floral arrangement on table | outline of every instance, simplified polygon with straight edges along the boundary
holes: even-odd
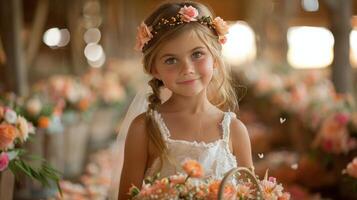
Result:
[[[88,87],[83,84],[80,80],[72,76],[66,75],[55,75],[46,80],[40,81],[36,83],[34,91],[36,94],[40,94],[41,98],[48,99],[48,102],[53,102],[55,109],[60,111],[64,123],[68,122],[69,123],[76,121],[79,117],[85,119],[89,119],[94,104],[96,100],[95,96]]]
[[[287,123],[299,123],[299,130],[305,129],[302,132],[309,135],[300,134],[301,138],[307,137],[311,145],[306,148],[318,149],[329,154],[345,154],[352,151],[357,148],[357,108],[354,104],[353,99],[350,95],[343,95],[337,94],[331,82],[318,71],[300,72],[280,74],[274,73],[268,69],[247,69],[243,72],[244,76],[243,80],[247,81],[250,88],[252,88],[255,95],[254,99],[259,99],[270,107],[274,107],[274,116],[269,115],[267,120],[275,119],[276,124],[281,124],[286,121],[279,121],[279,117],[286,118]],[[260,110],[268,112],[265,107]]]
[[[263,180],[258,180],[258,185],[256,185],[251,181],[247,179],[237,179],[238,181],[221,186],[222,180],[210,178],[205,178],[202,166],[196,160],[187,160],[183,163],[182,167],[186,174],[178,174],[163,178],[160,179],[158,174],[154,177],[145,178],[144,184],[141,190],[135,186],[131,186],[129,193],[131,195],[131,199],[137,200],[154,199],[174,199],[211,200],[218,199],[219,195],[220,187],[223,187],[223,199],[236,200],[243,200],[258,199],[260,195],[265,199],[287,200],[290,199],[290,194],[286,192],[283,192],[283,188],[281,184],[278,184],[274,177],[268,177],[267,172]]]
[[[57,171],[42,159],[26,154],[26,150],[21,146],[27,141],[31,134],[35,134],[35,130],[34,126],[30,123],[22,116],[17,113],[12,109],[1,104],[0,105],[0,172],[1,172],[7,169],[10,169],[12,173],[16,176],[23,174],[28,176],[33,179],[37,180],[45,186],[50,186],[50,182],[55,182],[60,192],[61,192],[59,185],[60,175],[58,171]],[[34,168],[26,162],[29,160],[35,160],[39,160],[43,163],[39,169]]]
[[[357,108],[355,101],[351,95],[342,95],[337,93],[325,70],[290,70],[277,72],[265,66],[255,67],[242,69],[239,74],[240,78],[248,86],[251,91],[249,94],[254,95],[251,102],[247,102],[247,106],[252,105],[254,112],[263,111],[260,116],[265,123],[274,129],[275,132],[282,132],[285,137],[281,143],[274,141],[276,143],[286,145],[285,148],[295,151],[299,157],[299,161],[292,165],[291,170],[298,173],[298,183],[310,188],[322,188],[325,186],[332,186],[339,185],[344,187],[351,186],[350,182],[343,182],[346,176],[341,173],[349,162],[357,152]],[[322,178],[311,181],[311,175],[320,177]],[[336,189],[336,193],[342,194],[343,187]]]
[[[19,112],[38,129],[42,129],[47,130],[48,133],[61,133],[63,130],[63,125],[61,121],[62,110],[62,106],[59,101],[56,103],[51,101],[41,94],[35,94],[25,99],[19,107]]]
[[[52,99],[60,101],[64,101],[64,111],[71,110],[75,111],[84,112],[89,110],[91,105],[95,100],[95,98],[93,94],[88,87],[87,87],[79,80],[71,76],[62,76],[58,75],[50,78],[48,82],[48,87],[46,88],[49,95]]]
[[[109,70],[103,72],[98,69],[90,69],[87,73],[83,75],[82,80],[83,84],[84,84],[94,92],[97,96],[97,105],[103,107],[114,106],[118,105],[119,107],[125,101],[127,96],[126,94],[125,87],[121,84],[120,80],[119,75]]]

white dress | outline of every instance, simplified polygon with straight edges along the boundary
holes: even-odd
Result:
[[[222,178],[226,172],[233,168],[237,167],[236,157],[232,154],[229,148],[230,124],[231,118],[236,116],[233,112],[225,112],[222,122],[220,123],[222,130],[222,138],[211,143],[199,142],[191,142],[183,140],[175,140],[170,138],[170,133],[160,113],[153,111],[153,115],[158,125],[165,143],[167,145],[169,157],[175,160],[170,162],[166,157],[163,161],[163,165],[160,174],[161,178],[179,173],[183,173],[181,166],[182,162],[188,159],[193,159],[198,161],[203,166],[205,177]],[[156,157],[151,167],[146,170],[145,177],[155,175],[158,171],[160,167],[160,159]]]

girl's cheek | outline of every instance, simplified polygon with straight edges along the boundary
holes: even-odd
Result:
[[[208,58],[204,58],[206,59],[199,60],[197,63],[199,68],[201,72],[206,72],[206,73],[210,71],[208,70],[213,70],[213,60]]]

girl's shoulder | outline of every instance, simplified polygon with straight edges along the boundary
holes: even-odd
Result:
[[[130,125],[128,132],[128,136],[137,137],[146,138],[146,113],[143,113],[134,118]]]
[[[247,128],[246,127],[244,123],[239,119],[238,119],[234,113],[232,113],[231,118],[230,129],[233,134],[233,135],[242,136],[246,134],[248,134]]]

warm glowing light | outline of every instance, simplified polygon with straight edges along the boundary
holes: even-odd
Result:
[[[58,46],[56,45],[60,42],[61,38],[61,33],[59,29],[60,28],[51,28],[49,29],[44,33],[43,38],[43,42],[47,45],[51,47]]]
[[[54,27],[56,28],[51,28],[46,31],[43,36],[43,41],[47,46],[54,47],[63,47],[65,46],[69,43],[70,39],[70,34],[68,30],[69,29],[61,29]]]
[[[356,28],[352,30],[350,34],[350,59],[352,66],[357,68],[357,28]]]
[[[99,68],[103,66],[106,60],[105,54],[103,53],[101,57],[97,60],[93,61],[87,60],[88,64],[93,67],[95,68]]]
[[[69,43],[70,39],[70,34],[68,30],[69,29],[60,29],[60,40],[57,45],[59,47],[63,47],[67,45]]]
[[[92,43],[98,43],[100,41],[101,37],[101,33],[99,29],[97,28],[91,28],[87,30],[84,35],[84,39],[87,44]]]
[[[305,11],[312,12],[318,11],[319,7],[319,3],[318,0],[303,0],[302,1],[301,0],[302,6]]]
[[[100,60],[104,53],[102,46],[98,44],[91,43],[87,45],[84,50],[84,53],[86,57],[89,61],[93,61],[94,62]]]
[[[222,52],[227,61],[231,64],[237,66],[252,60],[256,57],[256,48],[255,35],[252,29],[247,23],[242,21],[238,21],[238,22],[232,25],[229,30],[229,34],[227,36],[227,42],[223,46]]]
[[[322,68],[327,66],[331,64],[333,60],[333,52],[334,38],[332,34],[328,29],[321,27],[292,27],[289,28],[287,37],[289,46],[287,58],[290,64],[295,68]]]

